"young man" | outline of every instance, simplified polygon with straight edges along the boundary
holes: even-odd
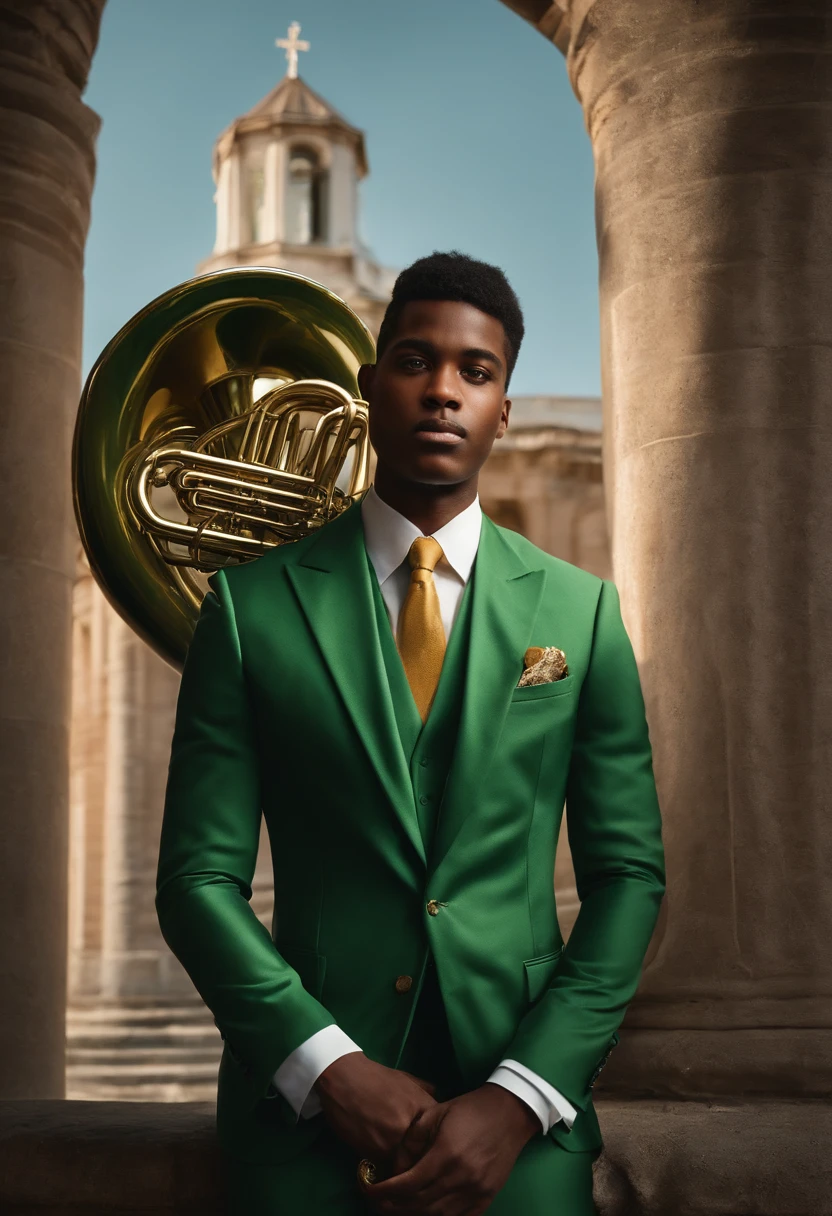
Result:
[[[590,1166],[602,1145],[590,1093],[635,990],[664,889],[660,819],[639,677],[614,586],[544,552],[481,514],[477,492],[478,471],[509,423],[508,385],[524,330],[519,305],[501,270],[452,252],[421,259],[400,275],[379,336],[377,362],[359,373],[379,466],[365,498],[313,536],[212,576],[183,672],[162,832],[157,905],[162,931],[213,1013],[226,1043],[220,1067],[217,1116],[232,1213],[461,1216],[593,1213]],[[564,801],[581,908],[566,949],[561,946],[553,889],[555,849]],[[269,830],[275,881],[275,925],[270,936],[249,907],[262,808]]]

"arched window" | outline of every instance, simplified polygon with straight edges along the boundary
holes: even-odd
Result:
[[[315,150],[305,146],[297,146],[290,149],[287,174],[285,218],[285,238],[287,242],[297,244],[308,244],[325,240],[326,218],[326,189],[327,175]]]

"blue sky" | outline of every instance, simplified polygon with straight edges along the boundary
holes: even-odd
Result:
[[[285,56],[273,44],[296,19],[312,50],[300,56],[300,75],[366,134],[371,173],[361,187],[362,233],[380,261],[397,268],[432,250],[456,248],[502,266],[521,299],[528,333],[512,384],[513,392],[595,395],[600,392],[592,156],[580,108],[572,93],[561,54],[496,0],[268,0],[109,0],[85,100],[103,118],[86,272],[85,369],[126,319],[153,297],[190,276],[214,244],[214,217],[211,151],[218,132],[260,99],[285,73]]]

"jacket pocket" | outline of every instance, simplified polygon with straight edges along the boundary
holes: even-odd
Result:
[[[298,974],[304,988],[317,999],[320,999],[323,989],[326,967],[326,957],[312,949],[289,942],[276,942],[276,948],[282,957]]]
[[[534,1003],[550,985],[564,946],[560,946],[556,950],[529,960],[524,961],[526,976],[528,996],[530,1003]]]
[[[515,687],[511,699],[512,703],[528,700],[543,699],[566,695],[572,692],[576,686],[574,674],[559,679],[544,683]]]

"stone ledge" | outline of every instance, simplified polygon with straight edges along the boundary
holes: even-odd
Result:
[[[219,1163],[214,1130],[214,1103],[145,1103],[42,1100],[0,1101],[0,1212],[7,1216],[53,1213],[68,1216],[154,1216],[158,1213],[201,1213],[205,1216],[221,1216]]]
[[[598,1100],[597,1106],[606,1148],[596,1167],[595,1193],[601,1216],[832,1216],[832,1101],[730,1101],[723,1099],[711,1102]]]
[[[601,1216],[832,1216],[832,1103],[802,1102],[713,1103],[599,1100],[598,1108],[607,1148],[596,1167],[596,1200]],[[157,1216],[161,1214],[221,1216],[220,1180],[213,1103],[133,1103],[33,1100],[0,1102],[0,1211],[9,1216]]]

